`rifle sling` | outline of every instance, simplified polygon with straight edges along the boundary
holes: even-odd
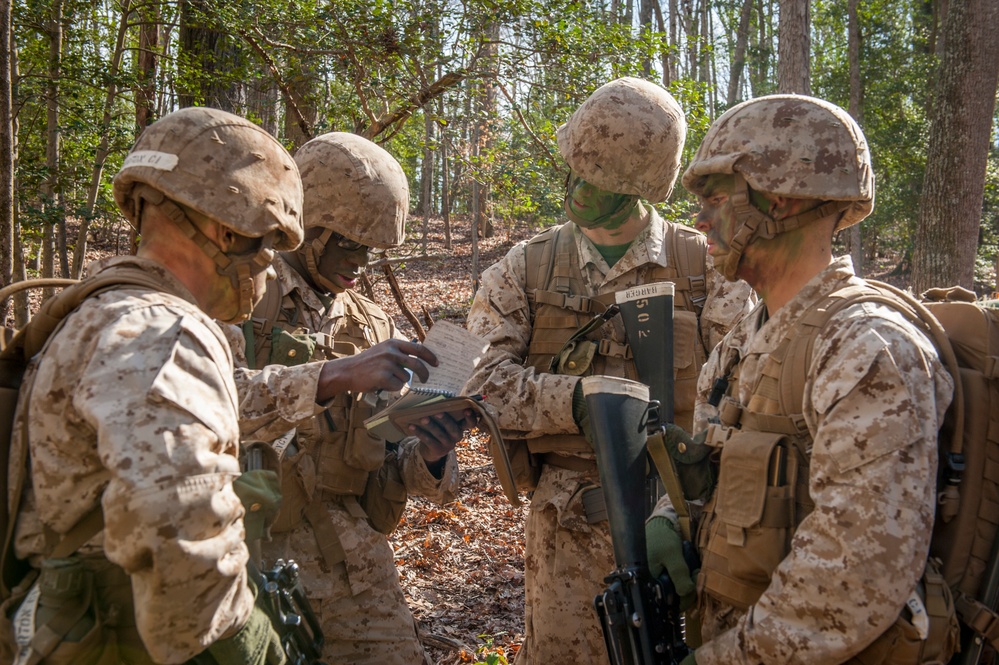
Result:
[[[647,444],[648,451],[659,473],[671,502],[677,514],[681,534],[684,540],[690,541],[691,537],[691,521],[688,507],[681,488],[675,466],[666,449],[662,431],[648,437]]]

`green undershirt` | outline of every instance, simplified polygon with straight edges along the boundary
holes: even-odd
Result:
[[[598,251],[605,260],[609,267],[613,267],[625,254],[632,243],[628,243],[615,245],[604,245],[593,243]]]

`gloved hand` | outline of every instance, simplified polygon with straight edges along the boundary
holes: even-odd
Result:
[[[268,529],[277,517],[281,504],[280,484],[277,473],[271,470],[257,469],[243,473],[233,481],[233,488],[245,508],[244,522],[247,543],[264,537]]]
[[[232,636],[215,642],[208,647],[209,654],[221,665],[235,664],[256,665],[285,665],[286,657],[278,635],[264,611],[255,605],[245,625]]]
[[[680,610],[686,610],[693,606],[696,596],[696,588],[692,574],[683,555],[682,538],[674,521],[667,516],[655,514],[646,521],[647,552],[650,571],[653,576],[658,578],[665,569],[680,598]]]
[[[573,419],[579,427],[581,432],[591,446],[593,446],[592,431],[590,423],[588,408],[582,392],[582,384],[580,380],[575,386],[572,398],[572,411]]]
[[[679,665],[696,665],[695,652],[692,650],[680,663]]]
[[[715,480],[715,475],[709,456],[713,448],[705,444],[707,429],[692,437],[681,427],[673,424],[665,424],[664,429],[664,441],[668,452],[675,462],[676,470],[686,498],[691,501],[708,499],[713,491]]]

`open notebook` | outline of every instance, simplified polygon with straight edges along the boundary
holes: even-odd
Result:
[[[401,392],[401,397],[379,412],[365,420],[365,427],[374,435],[389,441],[396,441],[407,436],[406,425],[425,416],[445,412],[460,412],[466,407],[458,405],[464,386],[488,349],[488,342],[469,332],[463,328],[447,321],[438,321],[431,328],[423,344],[435,354],[439,362],[437,367],[428,366],[429,376],[426,382],[422,382],[414,375]],[[479,400],[481,396],[470,396],[471,400]],[[451,399],[454,404],[444,402]]]

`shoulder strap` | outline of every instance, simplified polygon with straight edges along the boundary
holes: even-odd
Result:
[[[911,295],[888,284],[866,279],[866,285],[849,285],[823,298],[801,317],[784,340],[769,358],[761,374],[760,381],[753,392],[754,397],[779,400],[781,413],[792,416],[801,414],[801,400],[816,338],[834,316],[848,307],[863,302],[882,304],[898,312],[915,327],[926,335],[936,348],[945,367],[954,379],[954,398],[951,406],[955,415],[955,426],[947,449],[954,456],[962,453],[965,404],[958,363],[946,331],[929,310]],[[770,394],[765,383],[776,383],[778,393]]]
[[[260,303],[255,307],[250,319],[241,325],[246,343],[246,357],[248,366],[253,369],[259,369],[269,362],[271,343],[271,330],[280,315],[283,298],[282,289],[278,281],[271,281],[268,286]]]
[[[691,308],[698,314],[702,309],[707,297],[706,276],[706,239],[701,233],[675,223],[664,222],[666,227],[667,243],[669,250],[669,259],[677,272],[676,289],[687,298]]]

